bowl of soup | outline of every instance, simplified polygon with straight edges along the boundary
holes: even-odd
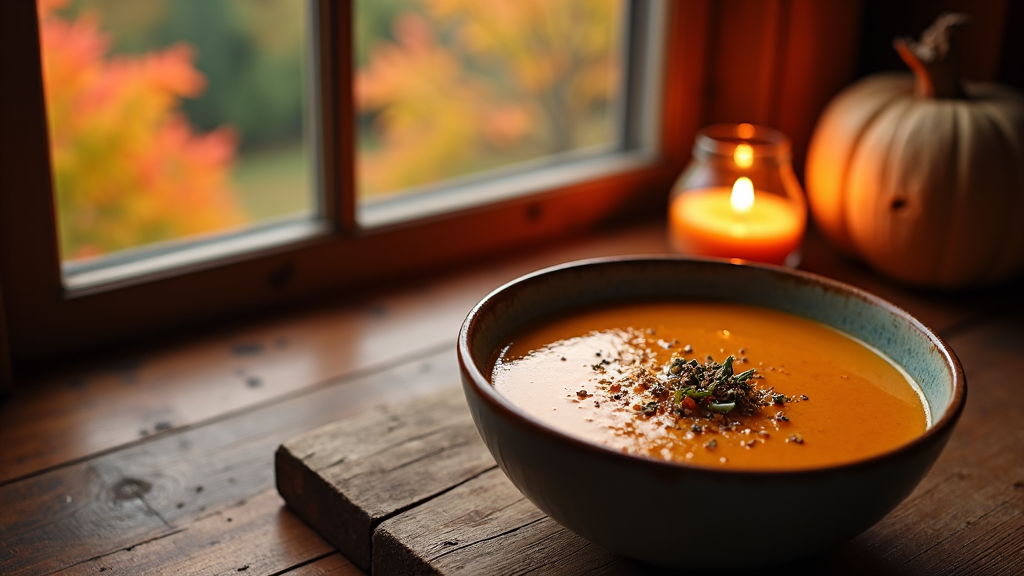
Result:
[[[906,312],[874,295],[832,280],[785,268],[676,257],[625,257],[574,262],[535,272],[496,289],[472,309],[461,329],[457,348],[464,390],[475,424],[494,458],[513,484],[545,513],[570,530],[610,550],[656,565],[695,569],[739,569],[782,563],[826,551],[868,529],[907,497],[939,456],[960,416],[966,397],[966,380],[956,355],[936,334]]]

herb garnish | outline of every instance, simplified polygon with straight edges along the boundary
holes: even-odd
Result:
[[[679,431],[689,439],[703,436],[705,449],[714,450],[718,443],[716,435],[723,441],[730,441],[734,433],[739,444],[748,448],[770,440],[772,436],[763,426],[767,424],[781,434],[780,440],[796,445],[803,444],[803,437],[792,427],[783,409],[789,404],[809,400],[804,394],[789,395],[778,392],[764,381],[786,371],[757,362],[758,367],[737,372],[737,367],[749,362],[745,356],[747,349],[738,349],[738,356],[728,355],[720,364],[709,354],[706,361],[699,360],[692,345],[673,340],[671,348],[676,351],[668,362],[660,361],[653,349],[668,348],[657,344],[665,341],[652,339],[653,331],[626,329],[613,333],[617,340],[612,350],[594,350],[593,362],[584,364],[594,372],[590,381],[596,383],[597,390],[580,389],[576,394],[578,402],[593,402],[596,409],[607,401],[630,411],[655,425]],[[757,416],[761,429],[750,419]]]
[[[707,411],[724,414],[737,410],[739,414],[750,415],[760,407],[769,405],[772,401],[769,394],[750,384],[750,381],[758,377],[756,369],[750,369],[735,375],[733,368],[735,357],[730,355],[720,364],[712,360],[702,365],[695,359],[688,360],[678,356],[674,357],[664,370],[667,388],[674,391],[672,398],[674,404],[681,404],[684,396],[699,402],[698,407]]]
[[[791,403],[806,401],[808,396],[800,394],[792,396],[776,392],[774,388],[760,384],[765,378],[761,371],[767,368],[752,368],[738,372],[734,368],[745,361],[729,354],[720,364],[710,354],[704,363],[693,357],[693,346],[685,345],[666,363],[660,363],[644,344],[651,342],[642,335],[624,333],[622,338],[624,346],[619,353],[601,353],[602,361],[591,366],[595,373],[608,376],[600,381],[608,399],[639,412],[645,418],[676,419],[675,428],[685,430],[690,437],[734,432],[744,427],[743,419],[757,414],[774,423],[776,428],[789,425],[789,419],[781,409]],[[784,437],[788,443],[800,444],[804,438],[791,429]],[[755,431],[757,442],[767,441],[771,436],[765,429]],[[703,444],[712,451],[718,443],[713,437]],[[755,440],[747,439],[741,443],[750,448]]]

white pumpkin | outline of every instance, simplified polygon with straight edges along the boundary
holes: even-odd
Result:
[[[964,21],[960,15],[944,15],[925,33],[920,44],[897,39],[896,48],[915,72],[873,75],[853,85],[834,98],[820,118],[808,150],[806,180],[809,203],[816,224],[826,236],[846,252],[858,255],[880,272],[909,284],[950,288],[996,282],[1024,268],[1024,97],[1014,90],[994,84],[973,84],[960,81],[949,41],[949,32]]]

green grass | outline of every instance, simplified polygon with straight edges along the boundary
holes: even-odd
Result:
[[[311,178],[312,168],[308,152],[299,143],[291,147],[242,155],[237,160],[231,178],[237,189],[242,208],[252,222],[303,212],[311,212],[315,204]]]

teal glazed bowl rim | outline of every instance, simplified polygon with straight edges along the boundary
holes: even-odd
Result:
[[[727,562],[726,568],[747,567],[787,561],[816,553],[847,540],[870,527],[907,497],[939,456],[963,410],[967,389],[964,371],[954,352],[936,333],[898,306],[856,287],[809,273],[776,266],[677,256],[630,256],[589,259],[557,265],[522,276],[492,291],[469,312],[458,336],[457,352],[465,395],[478,430],[501,468],[521,492],[555,520],[588,539],[620,553],[657,564],[673,565],[672,558],[647,549],[643,542],[616,542],[600,524],[603,519],[579,508],[575,495],[557,486],[563,480],[544,468],[566,468],[560,473],[570,476],[585,468],[593,478],[606,472],[623,484],[639,481],[711,488],[767,486],[786,495],[808,490],[827,508],[835,497],[851,500],[832,511],[799,510],[791,522],[793,531],[805,530],[807,524],[835,518],[836,529],[806,530],[809,547],[801,553],[782,554],[767,560],[754,549]],[[632,455],[559,431],[530,416],[494,389],[487,374],[496,346],[520,329],[551,314],[595,304],[648,298],[682,298],[745,303],[780,310],[816,320],[855,336],[879,349],[907,370],[916,381],[931,412],[931,424],[920,436],[888,451],[851,462],[786,470],[730,469]],[[636,278],[681,278],[677,285],[645,288]],[[545,293],[567,292],[570,287],[572,294],[559,294],[560,303],[545,305]],[[633,514],[622,507],[611,513],[618,522]],[[864,511],[855,506],[870,496],[871,489],[878,493],[877,501],[863,502]],[[573,517],[591,514],[587,523]],[[853,517],[848,522],[839,518],[846,513]],[[693,567],[692,558],[683,567]]]

